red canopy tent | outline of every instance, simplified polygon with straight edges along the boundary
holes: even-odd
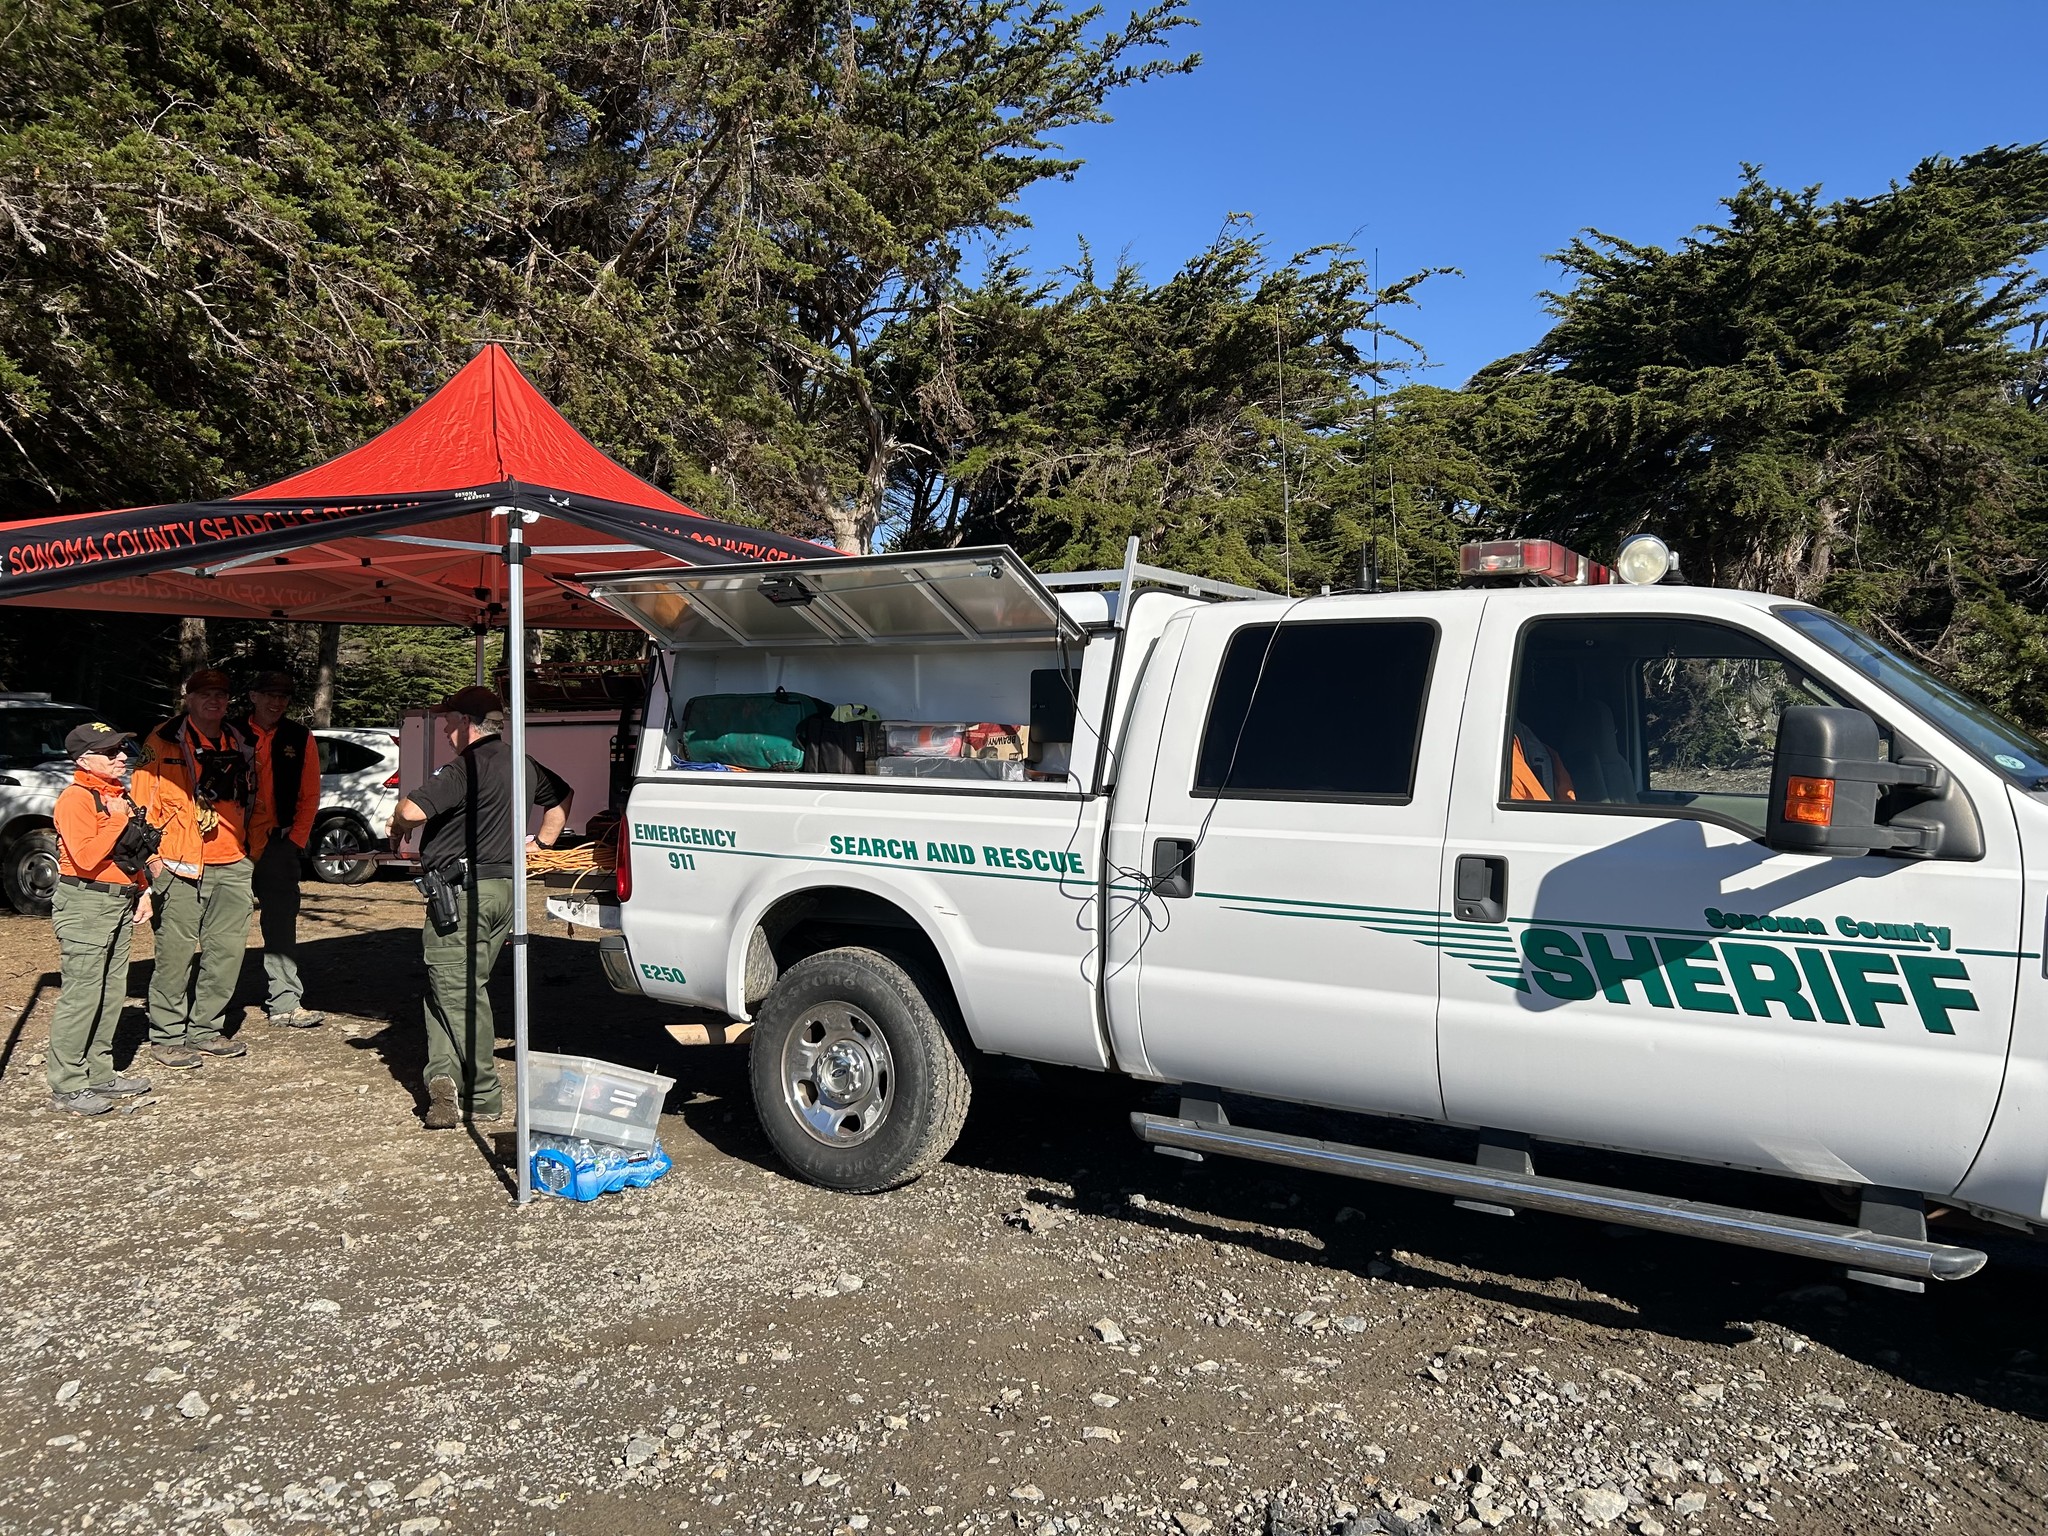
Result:
[[[362,623],[452,623],[496,628],[507,616],[504,507],[543,515],[526,540],[526,621],[539,627],[616,628],[625,622],[584,598],[571,579],[578,572],[828,556],[834,551],[796,538],[705,518],[599,452],[540,395],[500,346],[492,343],[411,414],[369,442],[329,462],[229,500],[67,515],[0,526],[0,602],[184,615]]]
[[[702,517],[602,454],[552,408],[498,345],[491,344],[414,412],[370,442],[325,464],[230,500],[68,515],[0,526],[0,603],[185,615],[360,623],[457,623],[481,631],[505,624],[508,658],[523,658],[524,627],[624,628],[624,620],[588,600],[572,577],[580,573],[833,556],[836,551],[795,538]],[[526,898],[524,865],[515,864],[513,920],[518,1199],[531,1199]],[[525,682],[523,665],[512,665],[509,714],[513,802],[525,800]]]

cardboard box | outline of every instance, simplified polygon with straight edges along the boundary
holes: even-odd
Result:
[[[1029,757],[1030,727],[992,722],[967,724],[963,733],[963,757],[1004,761],[1023,761]]]

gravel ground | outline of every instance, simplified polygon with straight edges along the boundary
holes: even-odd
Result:
[[[9,1280],[0,1348],[0,1528],[7,1531],[780,1532],[1282,1533],[1487,1531],[2022,1531],[2047,1529],[2040,1270],[2019,1259],[1919,1298],[1846,1286],[1819,1265],[1549,1218],[1477,1216],[1428,1197],[1239,1164],[1192,1166],[1141,1149],[1111,1106],[1075,1104],[1019,1066],[990,1064],[961,1147],[920,1184],[879,1198],[836,1197],[778,1173],[746,1108],[743,1047],[678,1049],[657,1028],[666,1013],[609,994],[580,935],[536,924],[536,1043],[659,1068],[679,1080],[662,1131],[676,1170],[646,1192],[513,1208],[498,1145],[418,1129],[417,898],[391,880],[353,890],[309,885],[304,964],[325,1029],[281,1033],[251,1014],[248,1058],[173,1076],[134,1112],[76,1122],[50,1111],[41,1068],[56,956],[46,922],[0,917],[0,1157],[14,1169],[0,1197],[0,1263]],[[139,945],[119,1061],[137,1045],[150,946]],[[1704,1198],[1738,1199],[1762,1182],[1691,1174]],[[1582,1157],[1563,1172],[1619,1171]]]

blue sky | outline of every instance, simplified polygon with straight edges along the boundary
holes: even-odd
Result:
[[[1717,216],[1746,159],[1783,185],[1822,184],[1828,197],[1877,194],[1924,156],[2048,138],[2048,103],[2038,77],[2048,4],[1867,0],[1659,0],[1395,5],[1363,0],[1192,0],[1201,25],[1178,34],[1205,62],[1192,76],[1157,81],[1114,99],[1115,123],[1066,130],[1063,144],[1089,162],[1072,182],[1038,185],[1021,204],[1036,226],[1015,239],[1042,272],[1069,262],[1083,236],[1105,264],[1125,250],[1157,281],[1203,247],[1230,211],[1253,214],[1278,257],[1323,241],[1352,241],[1391,278],[1424,266],[1457,266],[1465,275],[1432,279],[1402,323],[1430,353],[1429,382],[1455,386],[1486,361],[1534,342],[1546,327],[1538,293],[1560,279],[1546,257],[1588,225],[1644,243],[1669,244]]]

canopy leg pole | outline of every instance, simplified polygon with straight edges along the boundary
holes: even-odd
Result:
[[[529,1086],[529,981],[526,865],[524,848],[528,815],[526,740],[526,652],[523,566],[527,552],[522,526],[533,514],[508,507],[504,556],[508,569],[507,671],[509,680],[510,784],[513,825],[513,892],[510,940],[513,951],[513,988],[515,1029],[517,1204],[524,1206],[532,1200]],[[482,677],[484,640],[480,632],[477,642],[478,677]]]

